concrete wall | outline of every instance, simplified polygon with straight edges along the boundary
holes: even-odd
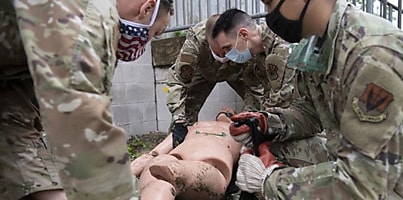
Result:
[[[123,128],[131,135],[137,135],[146,134],[152,131],[160,131],[167,132],[171,118],[171,116],[166,106],[166,94],[163,89],[165,87],[167,68],[155,68],[152,66],[151,51],[151,47],[148,43],[147,50],[143,56],[133,62],[119,63],[116,69],[113,81],[112,92],[113,101],[112,106],[113,115],[115,124]],[[218,83],[208,98],[199,115],[199,120],[212,120],[221,107],[231,107],[239,111],[243,104],[239,96],[225,83]]]

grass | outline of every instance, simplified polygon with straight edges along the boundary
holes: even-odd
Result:
[[[130,157],[132,160],[138,157],[144,153],[146,153],[150,151],[163,140],[167,137],[167,133],[155,131],[152,131],[147,134],[132,136],[129,139],[127,143],[128,145],[128,150]]]

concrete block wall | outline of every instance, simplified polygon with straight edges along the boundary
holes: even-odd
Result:
[[[146,134],[152,131],[160,131],[167,132],[171,119],[171,115],[166,106],[166,100],[167,94],[164,90],[166,79],[167,68],[156,68],[152,67],[151,46],[148,44],[146,53],[137,60],[133,62],[119,62],[115,72],[112,84],[112,105],[113,119],[115,124],[125,129],[129,135],[137,135]],[[225,107],[231,107],[239,111],[243,104],[239,96],[225,83],[218,83],[208,98],[199,115],[199,120],[213,120],[220,108]]]
[[[141,58],[133,62],[119,62],[115,72],[112,84],[112,107],[114,123],[125,129],[128,134],[133,135],[138,135],[152,131],[157,129],[155,98],[155,85],[153,68],[151,64],[151,53],[148,49]]]

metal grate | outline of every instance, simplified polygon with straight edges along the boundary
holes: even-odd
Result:
[[[175,15],[171,18],[169,26],[165,33],[185,30],[201,20],[205,19],[214,14],[221,13],[230,8],[237,8],[243,10],[249,14],[255,19],[259,20],[265,16],[265,7],[261,0],[174,0],[175,4]],[[347,0],[365,11],[380,16],[389,20],[399,28],[402,28],[402,0]]]

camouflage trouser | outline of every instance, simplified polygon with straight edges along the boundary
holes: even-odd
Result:
[[[33,90],[32,80],[28,79],[23,81],[22,80],[4,81],[0,80],[0,174],[0,199],[11,199],[9,200],[19,199],[26,195],[36,192],[45,190],[60,189],[62,188],[53,158],[41,139],[41,126]]]
[[[296,167],[301,167],[329,161],[333,159],[326,147],[326,138],[321,136],[313,136],[315,137],[310,137],[302,139],[283,142],[270,143],[270,151],[276,156],[277,160],[281,161],[289,166]]]
[[[41,120],[48,139],[51,150],[58,164],[59,175],[68,198],[76,200],[121,199],[131,199],[133,188],[127,149],[127,136],[122,128],[115,125],[112,120],[110,90],[113,73],[116,63],[116,47],[120,36],[119,31],[119,16],[115,0],[79,0],[61,1],[57,0],[37,1],[24,0],[14,1],[0,1],[0,12],[4,9],[13,16],[18,26],[2,30],[1,26],[8,23],[0,22],[0,46],[4,46],[11,51],[15,49],[14,44],[3,45],[20,37],[23,44],[29,69],[35,88],[35,95],[39,104]],[[0,60],[0,66],[3,70],[2,60]],[[21,101],[28,100],[22,98],[16,100]],[[8,66],[15,64],[10,62]]]

